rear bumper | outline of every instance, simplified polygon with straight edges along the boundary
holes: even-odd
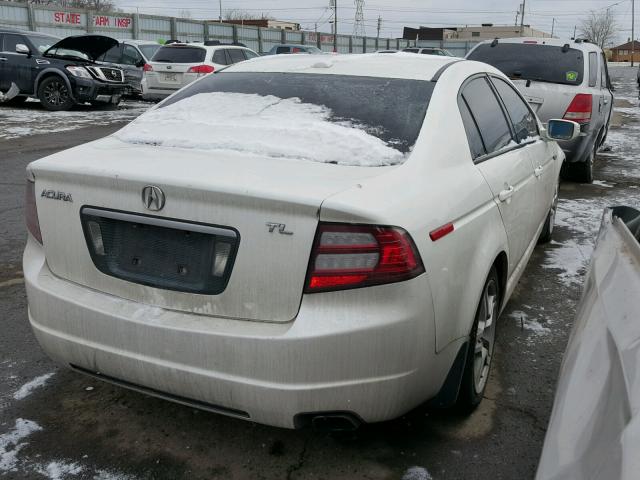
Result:
[[[582,130],[583,135],[572,141],[562,141],[558,142],[566,156],[566,163],[572,163],[583,162],[587,161],[588,157],[592,152],[595,145],[597,132],[593,130],[587,130],[583,125]]]
[[[285,325],[233,320],[177,312],[149,306],[101,293],[55,277],[47,267],[42,247],[30,237],[24,255],[25,282],[29,301],[29,318],[38,341],[49,356],[63,365],[73,365],[90,372],[96,372],[151,392],[163,392],[162,396],[215,406],[214,411],[274,426],[293,428],[296,414],[333,411],[350,412],[368,423],[396,418],[437,394],[453,362],[459,343],[436,356],[433,312],[426,275],[404,283],[342,292],[308,295],[304,297],[296,320]]]

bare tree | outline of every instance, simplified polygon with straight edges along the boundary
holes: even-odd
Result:
[[[87,9],[100,12],[118,11],[113,0],[29,0],[29,3],[35,4],[56,6],[64,8],[78,8]]]
[[[253,14],[244,10],[234,9],[230,10],[226,10],[224,13],[224,19],[227,20],[273,20],[274,18],[270,15],[266,13],[257,14]]]
[[[617,25],[611,10],[608,9],[604,12],[600,12],[592,11],[587,19],[583,20],[579,32],[582,37],[596,44],[602,48],[612,43],[616,35]]]

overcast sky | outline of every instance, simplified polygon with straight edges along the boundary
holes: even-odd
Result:
[[[389,0],[365,0],[364,15],[367,36],[375,36],[378,16],[382,18],[381,36],[394,38],[402,35],[402,26],[430,26],[435,27],[487,23],[514,25],[521,0]],[[555,18],[555,36],[571,37],[575,26],[592,10],[603,11],[610,7],[618,24],[618,40],[625,41],[631,36],[631,0],[526,0],[525,22],[540,30],[551,32],[553,18]],[[302,24],[303,29],[312,30],[317,21],[319,31],[331,32],[329,0],[222,0],[222,10],[243,10],[258,15],[263,12],[277,19],[294,21]],[[125,11],[181,16],[187,11],[193,19],[217,19],[219,14],[219,0],[115,0],[117,5]],[[349,34],[353,33],[355,11],[354,0],[337,0],[339,33]],[[636,21],[640,15],[636,11]]]

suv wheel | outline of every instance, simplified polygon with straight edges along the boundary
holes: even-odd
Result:
[[[564,162],[562,169],[562,175],[565,179],[577,182],[589,184],[593,182],[593,170],[594,162],[598,148],[598,146],[595,146],[585,161],[581,162],[570,163]]]
[[[68,88],[67,85],[61,77],[57,76],[51,76],[41,82],[38,89],[38,97],[42,105],[45,109],[53,111],[66,110],[70,109],[74,105],[74,101]]]
[[[500,309],[500,287],[496,269],[492,267],[484,286],[469,338],[469,346],[467,354],[465,369],[463,375],[458,398],[458,407],[462,412],[471,413],[478,406],[481,401],[486,388],[492,362],[496,335],[496,326]]]

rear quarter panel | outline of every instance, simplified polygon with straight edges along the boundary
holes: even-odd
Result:
[[[457,103],[458,90],[463,81],[483,68],[491,68],[475,62],[462,62],[447,68],[436,86],[419,138],[409,159],[400,167],[384,175],[364,181],[357,187],[330,197],[322,204],[321,219],[325,221],[370,223],[403,227],[410,233],[421,255],[429,280],[430,292],[424,293],[432,296],[436,327],[435,350],[440,352],[452,342],[469,334],[483,286],[490,269],[500,252],[508,253],[506,234],[499,211],[487,183],[472,161]],[[434,243],[428,233],[449,222],[454,222],[455,231]]]

